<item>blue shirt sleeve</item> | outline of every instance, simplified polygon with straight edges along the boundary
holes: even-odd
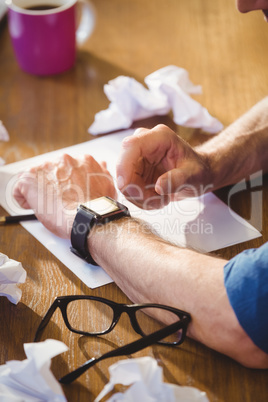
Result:
[[[234,311],[241,326],[256,345],[265,352],[268,353],[268,242],[257,249],[249,249],[239,254],[228,262],[224,268],[224,283],[230,303]]]

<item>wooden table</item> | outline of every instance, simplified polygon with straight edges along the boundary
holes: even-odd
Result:
[[[268,62],[268,28],[259,12],[242,15],[235,9],[234,0],[139,0],[131,1],[121,0],[105,1],[93,0],[97,14],[97,25],[93,35],[79,50],[75,68],[63,75],[42,78],[29,75],[21,71],[15,61],[6,23],[0,27],[0,118],[10,133],[10,142],[0,144],[0,155],[8,163],[85,141],[91,138],[87,131],[94,118],[95,113],[109,105],[103,91],[103,84],[119,75],[131,76],[142,82],[146,75],[164,66],[172,64],[188,69],[192,82],[202,85],[204,94],[194,97],[225,125],[229,124],[267,94],[268,80],[267,68]],[[0,363],[15,359],[24,360],[23,343],[31,342],[41,318],[56,296],[74,294],[98,295],[120,302],[128,302],[127,298],[114,283],[92,290],[86,286],[23,228],[19,224],[0,228],[0,251],[16,260],[21,261],[28,274],[26,283],[20,287],[23,293],[21,301],[16,307],[5,298],[0,298]],[[163,368],[165,382],[193,386],[207,392],[210,401],[239,402],[268,401],[268,371],[246,369],[230,359],[188,339],[180,348],[175,349],[153,346],[134,356],[154,356]],[[52,360],[52,370],[57,378],[86,361],[91,356],[96,356],[135,338],[127,319],[122,318],[116,329],[103,340],[80,338],[67,330],[60,315],[56,313],[43,336],[63,340],[69,347],[70,351]],[[250,208],[254,188],[245,190],[230,199],[233,209],[260,229],[263,237],[217,251],[223,258],[230,258],[247,247],[257,247],[268,240],[268,192],[267,177],[261,186],[257,187],[259,200],[257,208]],[[69,401],[93,401],[109,378],[108,366],[119,359],[111,359],[98,364],[70,386],[64,386],[64,391]],[[156,118],[143,122],[138,122],[136,126],[142,125],[151,126],[159,122],[168,124],[193,145],[208,139],[206,135],[197,130],[175,126],[169,117]],[[223,200],[227,200],[229,188],[216,192]]]

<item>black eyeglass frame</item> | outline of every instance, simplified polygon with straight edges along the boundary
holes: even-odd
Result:
[[[178,346],[184,341],[188,325],[191,319],[190,313],[165,305],[151,303],[139,304],[126,304],[118,303],[101,297],[82,295],[72,296],[60,296],[56,298],[46,313],[37,329],[34,339],[34,343],[38,341],[43,331],[49,322],[52,316],[58,307],[60,308],[65,324],[69,330],[75,333],[86,336],[95,336],[107,334],[112,331],[119,320],[122,313],[126,312],[130,319],[131,324],[136,333],[142,336],[142,338],[111,351],[97,358],[92,358],[75,370],[64,376],[59,381],[64,384],[72,382],[82,374],[89,368],[98,362],[109,357],[129,355],[145,348],[155,343],[159,343],[168,346]],[[67,305],[74,300],[95,300],[110,306],[113,310],[114,314],[112,323],[108,329],[101,332],[87,332],[74,329],[70,324],[67,315]],[[178,321],[148,335],[145,334],[141,329],[135,316],[135,312],[145,308],[157,308],[172,312],[178,316]],[[160,340],[179,330],[182,330],[181,336],[179,340],[175,342],[165,342]]]

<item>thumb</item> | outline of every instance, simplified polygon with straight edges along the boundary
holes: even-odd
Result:
[[[182,186],[185,184],[186,180],[186,176],[184,171],[185,170],[176,168],[169,171],[159,177],[156,183],[155,187],[155,191],[160,195],[164,195],[176,193],[180,191]]]
[[[25,209],[30,209],[31,207],[25,197],[25,192],[21,185],[19,184],[17,185],[16,185],[13,191],[13,196],[15,200],[16,200],[20,207],[24,208]]]
[[[14,198],[17,202],[19,206],[25,209],[32,209],[32,207],[31,203],[34,199],[34,195],[33,197],[34,192],[30,193],[32,189],[36,189],[37,184],[36,183],[36,174],[33,169],[33,171],[27,171],[19,174],[15,185],[13,189],[12,194]]]
[[[193,196],[197,196],[199,193],[198,189],[202,183],[200,180],[201,176],[201,172],[199,164],[196,164],[195,161],[184,161],[180,167],[171,170],[165,173],[159,177],[157,181],[155,186],[155,190],[158,194],[163,195],[178,193],[182,193],[187,194]]]

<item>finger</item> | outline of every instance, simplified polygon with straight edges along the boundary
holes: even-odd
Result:
[[[170,194],[177,192],[178,188],[185,182],[185,178],[183,173],[181,169],[173,169],[159,177],[157,181],[155,186],[155,190],[159,195]]]
[[[27,209],[32,208],[30,203],[31,199],[28,195],[28,191],[30,187],[34,187],[36,184],[37,174],[35,168],[32,168],[27,171],[23,172],[20,172],[17,177],[16,183],[12,191],[12,194],[15,199],[21,207]]]
[[[78,162],[77,159],[72,157],[71,155],[67,154],[62,154],[60,158],[59,157],[59,162],[64,165],[68,165],[66,164],[73,166],[77,166]]]
[[[121,152],[117,164],[116,168],[117,184],[119,189],[122,190],[126,185],[130,183],[133,175],[133,170],[135,173],[135,166],[137,161],[141,156],[141,152],[140,141],[133,136],[125,138],[122,143]]]
[[[100,165],[102,169],[102,170],[104,173],[112,178],[113,181],[114,179],[112,177],[111,173],[110,172],[107,168],[107,163],[106,161],[102,161],[101,163],[100,161]]]
[[[142,128],[136,130],[133,135],[124,139],[122,143],[122,146],[116,169],[117,179],[117,183],[120,190],[133,181],[135,182],[135,176],[140,173],[140,169],[143,158],[149,163],[154,165],[158,164],[165,155],[167,151],[171,146],[172,139],[176,136],[169,128],[163,125],[159,125],[150,130]]]
[[[158,194],[163,195],[165,194],[186,193],[194,195],[198,195],[201,183],[200,180],[200,168],[198,164],[194,161],[183,161],[180,167],[171,170],[165,173],[159,177],[157,181],[155,186],[155,190]]]
[[[105,170],[107,170],[107,165],[106,161],[101,161],[100,163],[101,167]]]
[[[136,199],[128,198],[127,199],[135,205],[140,208],[144,210],[153,210],[160,209],[166,206],[170,201],[170,196],[156,196],[149,199],[143,200],[142,202],[138,202]]]
[[[45,171],[44,170],[49,172],[50,171],[54,168],[54,163],[50,162],[51,161],[47,161],[45,162],[44,162],[39,165],[34,166],[29,169],[28,171],[32,173],[36,173],[39,170]]]
[[[155,192],[153,187],[149,186],[143,187],[130,184],[125,188],[124,194],[127,200],[128,200],[140,208],[146,210],[154,209],[158,209],[162,208],[169,203],[170,199],[169,195],[160,195]]]
[[[21,191],[21,189],[19,185],[16,185],[16,186],[13,191],[13,196],[15,200],[16,200],[20,207],[24,208],[25,209],[29,209],[31,208],[29,204],[25,198]]]
[[[92,172],[100,172],[100,173],[104,171],[107,172],[106,166],[107,167],[105,160],[99,163],[96,160],[92,155],[86,154],[88,155],[84,155],[84,157],[82,161],[82,165],[86,165],[89,171]]]

